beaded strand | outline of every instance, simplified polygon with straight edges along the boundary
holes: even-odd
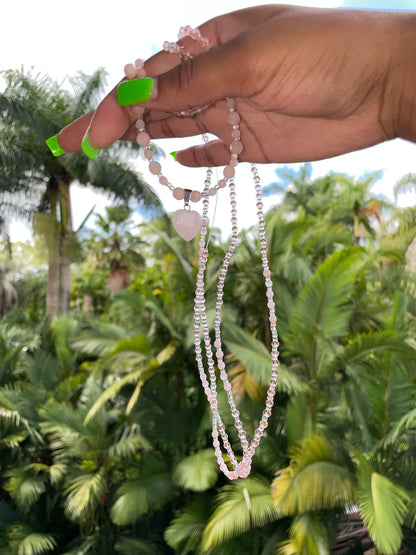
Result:
[[[174,187],[162,172],[161,164],[154,159],[150,144],[150,137],[145,128],[144,113],[146,109],[138,105],[131,107],[137,116],[136,127],[138,131],[136,142],[144,149],[144,155],[148,161],[150,173],[158,177],[160,184],[168,187],[175,199],[185,201],[185,209],[190,201],[196,202],[202,201],[202,213],[199,246],[198,270],[194,302],[194,344],[196,361],[202,386],[209,403],[212,419],[212,434],[214,450],[220,470],[231,480],[245,478],[250,474],[253,456],[267,428],[273,405],[276,390],[279,364],[279,341],[276,326],[277,321],[271,275],[267,255],[267,245],[260,179],[256,165],[250,165],[255,189],[257,214],[260,242],[260,249],[265,285],[271,337],[271,372],[269,386],[262,416],[252,438],[249,442],[234,399],[224,360],[221,332],[224,287],[230,261],[236,247],[238,238],[236,191],[234,178],[239,156],[243,149],[243,145],[241,141],[240,118],[234,99],[225,98],[228,110],[227,122],[231,125],[230,161],[223,171],[223,176],[215,186],[211,185],[212,169],[208,168],[202,191]],[[215,359],[213,352],[208,321],[205,296],[205,272],[208,259],[208,219],[209,199],[228,184],[229,189],[231,212],[232,234],[220,270],[217,288],[214,330]],[[218,410],[216,367],[218,368],[243,453],[242,459],[238,461]],[[180,29],[179,40],[188,37],[199,42],[205,51],[209,48],[208,42],[201,34],[199,30],[187,26]],[[129,79],[146,77],[143,60],[139,59],[133,64],[126,64],[125,75]],[[163,50],[180,56],[183,61],[188,60],[193,56],[181,45],[165,41]],[[191,117],[210,107],[204,106],[180,112],[174,114],[180,117]],[[221,442],[229,460],[232,470],[227,465],[222,455]],[[204,364],[203,351],[205,351],[207,370]],[[203,141],[207,143],[208,137],[203,134]]]

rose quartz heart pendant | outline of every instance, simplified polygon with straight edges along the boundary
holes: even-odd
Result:
[[[176,211],[173,215],[172,222],[174,227],[176,231],[184,240],[189,241],[195,237],[200,230],[202,226],[202,218],[198,212],[191,210],[182,209]]]

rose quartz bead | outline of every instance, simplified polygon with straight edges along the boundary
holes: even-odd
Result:
[[[263,271],[263,276],[267,278],[271,276],[271,271],[268,269],[267,269]]]
[[[215,340],[214,342],[214,346],[218,349],[221,348],[221,342],[219,340]]]
[[[225,383],[224,386],[224,390],[228,392],[229,391],[230,391],[232,387],[230,383]]]
[[[139,116],[143,114],[145,112],[145,108],[143,106],[139,105],[132,105],[131,108],[133,112],[134,113]]]
[[[269,318],[269,321],[272,323],[276,323],[277,321],[277,317],[275,315],[271,315]]]
[[[198,202],[200,201],[202,196],[200,192],[195,190],[194,190],[191,192],[190,199],[192,202]]]
[[[149,170],[151,174],[158,175],[161,171],[161,165],[159,162],[155,161],[151,161],[149,164]]]
[[[138,69],[142,69],[144,66],[144,61],[141,59],[136,59],[135,63],[135,67]]]
[[[136,140],[139,145],[143,147],[145,147],[149,145],[150,141],[150,137],[148,133],[144,132],[140,132],[137,136]]]
[[[221,179],[220,181],[219,179],[218,186],[220,188],[225,188],[226,186],[226,181],[225,179]]]
[[[126,64],[124,68],[124,72],[127,78],[127,79],[131,79],[136,78],[137,74],[137,70],[134,64],[128,63],[130,64]]]
[[[140,78],[145,78],[147,75],[146,71],[143,69],[138,69],[136,73],[137,73],[137,77]]]
[[[180,200],[184,199],[185,192],[183,188],[176,187],[173,191],[173,196],[176,200]]]
[[[229,112],[227,119],[228,123],[232,125],[235,125],[239,123],[240,121],[240,116],[238,112],[234,111],[230,113]]]
[[[223,173],[224,177],[228,178],[232,178],[235,174],[235,168],[230,165],[229,165],[224,168]]]
[[[243,145],[241,141],[237,140],[234,140],[230,145],[230,149],[233,154],[240,154],[243,150]]]
[[[241,137],[241,131],[238,129],[233,129],[231,133],[232,138],[236,139],[234,140],[239,140]]]
[[[168,180],[167,177],[166,177],[162,175],[161,177],[160,175],[159,182],[160,184],[166,186],[168,184]]]
[[[210,196],[215,196],[217,192],[217,189],[215,187],[211,187],[208,192]]]
[[[150,148],[146,148],[144,152],[144,154],[145,158],[149,160],[153,158],[153,153],[151,149]]]

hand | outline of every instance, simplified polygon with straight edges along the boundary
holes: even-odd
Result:
[[[147,61],[145,67],[148,76],[157,76],[155,91],[157,95],[147,102],[146,129],[153,138],[192,136],[204,132],[212,133],[220,139],[176,153],[178,161],[188,166],[213,166],[229,163],[229,126],[226,122],[225,97],[236,97],[244,148],[239,160],[263,163],[272,162],[292,162],[321,159],[366,147],[399,136],[416,140],[414,74],[412,58],[416,36],[415,13],[317,9],[274,5],[242,10],[213,19],[199,27],[202,35],[208,39],[212,49],[182,64],[178,56],[162,52]],[[118,139],[134,140],[136,135],[134,127],[135,116],[131,108],[119,106],[115,88],[98,107],[93,117],[89,134],[90,141],[96,148],[104,148]],[[58,140],[63,149],[70,152],[79,151],[81,141],[92,116],[88,115],[62,130]],[[177,117],[170,113],[214,102],[212,107],[192,118]]]

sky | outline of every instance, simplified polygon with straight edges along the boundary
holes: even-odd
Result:
[[[102,65],[108,72],[108,89],[118,82],[125,64],[139,57],[145,58],[158,51],[165,40],[175,40],[179,27],[188,24],[194,27],[215,16],[245,7],[264,4],[268,0],[210,0],[204,3],[193,0],[152,0],[148,2],[137,0],[122,0],[118,2],[107,0],[74,0],[64,3],[48,0],[21,0],[17,2],[3,2],[0,26],[0,69],[34,68],[35,73],[49,74],[66,88],[70,87],[68,79],[80,70],[88,75]],[[391,196],[394,183],[403,175],[415,171],[416,144],[396,140],[361,151],[313,163],[313,177],[323,175],[329,171],[344,172],[358,177],[372,171],[383,170],[384,174],[374,191]],[[326,8],[350,7],[355,8],[416,10],[416,0],[302,0],[295,1],[287,0],[283,3]],[[102,213],[109,200],[76,185],[73,189],[74,221],[75,228],[93,206]],[[162,160],[163,173],[176,185],[184,186],[191,181],[203,183],[204,171],[182,168],[168,156]],[[181,209],[165,189],[160,189],[156,179],[147,172],[147,166],[142,160],[132,162],[160,195],[167,210]],[[256,220],[252,210],[253,196],[249,187],[245,187],[239,203],[239,221],[251,224]],[[219,198],[215,223],[227,236],[230,228],[227,202]],[[166,153],[196,142],[195,138],[186,140],[171,139],[157,142]],[[13,240],[30,238],[30,232],[21,222],[14,222],[10,228]],[[263,186],[275,180],[274,170],[280,165],[264,165],[259,167]],[[250,184],[250,170],[244,163],[245,168],[238,168],[237,179]],[[414,202],[412,197],[403,197],[402,203]],[[269,206],[275,199],[266,199]]]

